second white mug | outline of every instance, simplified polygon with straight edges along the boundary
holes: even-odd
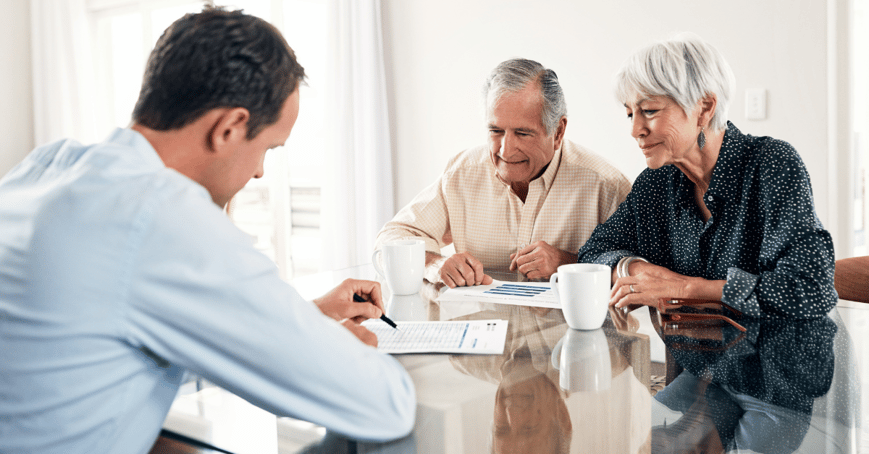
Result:
[[[396,240],[387,242],[372,254],[372,261],[376,270],[385,280],[392,293],[396,295],[408,295],[420,292],[423,281],[425,262],[425,244],[423,240],[410,239],[406,240]],[[383,266],[381,268],[380,257],[382,256]]]
[[[551,276],[550,283],[561,305],[563,313],[568,325],[574,329],[591,330],[600,328],[605,320],[610,299],[610,284],[612,271],[609,266],[596,264],[576,264],[559,265],[557,272]]]

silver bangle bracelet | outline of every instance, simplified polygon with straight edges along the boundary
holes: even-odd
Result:
[[[617,278],[626,277],[630,277],[629,270],[629,266],[632,262],[636,261],[640,261],[644,262],[649,263],[648,260],[638,256],[628,256],[621,259],[618,263],[616,269],[617,274]]]
[[[628,256],[629,257],[624,257],[620,259],[616,267],[616,270],[617,278],[620,278],[625,277],[624,266],[625,261],[630,257]]]

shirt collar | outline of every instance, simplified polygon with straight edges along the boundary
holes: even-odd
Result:
[[[741,179],[743,163],[743,157],[746,152],[745,144],[747,137],[738,130],[732,123],[728,121],[718,158],[715,165],[709,187],[706,195],[724,199],[730,199],[741,193]]]
[[[555,151],[554,155],[543,174],[541,178],[544,185],[544,189],[548,190],[551,186],[557,172],[562,154],[562,150],[564,147],[567,139],[563,139],[561,147]]]
[[[138,152],[139,156],[146,160],[148,164],[157,167],[165,167],[164,163],[156,151],[147,139],[141,133],[129,128],[116,128],[105,140],[106,143],[111,143],[128,146]]]

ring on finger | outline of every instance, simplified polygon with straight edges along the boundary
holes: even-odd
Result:
[[[636,289],[635,291],[634,287],[632,283],[630,286],[629,284],[629,288],[631,292],[632,293],[636,293]]]

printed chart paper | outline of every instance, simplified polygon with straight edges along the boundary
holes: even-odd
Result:
[[[378,351],[391,354],[416,353],[453,353],[476,354],[503,354],[508,320],[439,321],[413,322],[395,321],[400,329],[395,329],[378,319],[370,319],[361,324],[378,336]]]
[[[458,287],[447,290],[436,299],[440,302],[485,302],[552,308],[561,308],[549,282],[510,282],[494,280],[492,284],[468,287]]]

